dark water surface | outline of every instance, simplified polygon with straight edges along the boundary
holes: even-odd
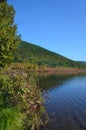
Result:
[[[86,130],[86,76],[68,76],[70,75],[62,76],[53,75],[49,75],[47,76],[41,76],[39,81],[42,88],[46,90],[48,94],[49,98],[50,99],[46,100],[45,104],[48,114],[50,118],[50,121],[47,127],[47,130]]]

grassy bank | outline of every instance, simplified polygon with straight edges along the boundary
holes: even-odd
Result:
[[[43,66],[39,66],[35,64],[27,63],[13,63],[10,68],[11,68],[12,71],[14,72],[14,71],[18,73],[18,72],[22,72],[23,70],[23,75],[27,75],[29,72],[33,71],[37,73],[42,73],[42,72],[46,73],[50,73],[50,74],[54,73],[61,74],[67,74],[65,73],[70,74],[75,74],[84,73],[85,74],[86,73],[86,69],[84,68],[79,68],[65,67],[51,67]]]

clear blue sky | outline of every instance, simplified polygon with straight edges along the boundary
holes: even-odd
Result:
[[[86,61],[86,0],[8,0],[8,3],[14,6],[15,10],[16,10],[15,21],[15,22],[18,26],[18,31],[21,35],[22,36],[22,40],[33,43],[42,47],[60,54],[74,60],[85,61]]]

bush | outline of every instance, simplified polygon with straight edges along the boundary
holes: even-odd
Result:
[[[45,110],[43,106],[43,103],[42,94],[39,88],[37,87],[36,82],[33,76],[33,73],[26,77],[25,78],[23,74],[18,74],[17,71],[13,73],[12,74],[10,70],[9,74],[8,71],[2,71],[4,72],[0,73],[0,109],[1,107],[0,116],[0,125],[1,129],[0,130],[21,130],[19,129],[23,130],[23,126],[24,124],[27,128],[35,130],[36,127],[37,129],[38,130],[39,130],[39,126],[43,123],[41,119],[42,116]],[[25,120],[23,120],[23,116],[24,114]],[[16,121],[18,120],[18,124],[15,124],[17,123]],[[18,127],[18,129],[16,125],[20,126]],[[8,125],[11,124],[10,126]],[[21,114],[22,112],[23,114]],[[12,121],[11,119],[12,117]],[[5,123],[6,121],[6,125]],[[12,123],[13,121],[14,123]],[[23,123],[20,123],[21,122]],[[20,125],[21,124],[23,125]]]

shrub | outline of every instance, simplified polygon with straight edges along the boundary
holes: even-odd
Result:
[[[2,113],[0,117],[2,119],[1,124],[0,123],[2,129],[0,130],[16,130],[14,128],[15,125],[13,123],[12,129],[11,128],[11,127],[8,129],[9,123],[10,121],[12,125],[12,122],[15,122],[15,120],[19,120],[19,124],[21,122],[23,122],[22,125],[24,124],[27,128],[35,130],[36,127],[37,129],[38,130],[39,130],[39,126],[43,123],[41,119],[42,116],[45,110],[43,106],[43,103],[42,94],[39,88],[37,87],[36,82],[32,74],[26,77],[24,77],[22,73],[22,76],[20,72],[20,74],[15,73],[11,73],[11,70],[9,73],[4,71],[0,74],[0,103],[1,113]],[[25,120],[22,120],[22,116],[21,112],[26,116]],[[12,110],[12,108],[16,108],[16,110],[19,109],[19,111],[15,111],[15,109]],[[12,115],[13,117],[14,116],[13,120],[11,121]],[[3,124],[3,122],[6,122],[7,125]],[[20,128],[20,124],[18,129],[19,130]],[[17,117],[18,115],[18,119]],[[13,115],[12,114],[13,112]]]

